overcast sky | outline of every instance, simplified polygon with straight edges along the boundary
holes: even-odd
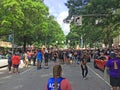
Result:
[[[63,4],[67,2],[67,0],[44,0],[44,3],[49,7],[49,11],[51,15],[55,16],[56,20],[57,20],[61,27],[64,32],[65,36],[66,35],[69,33],[70,29],[69,28],[69,24],[64,23],[63,21],[68,15],[68,10],[66,6]]]

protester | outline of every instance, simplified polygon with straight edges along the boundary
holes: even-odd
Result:
[[[29,64],[31,65],[31,61],[32,53],[29,49],[27,52]]]
[[[46,85],[45,90],[72,90],[70,83],[68,79],[62,77],[62,69],[61,65],[55,65],[53,68],[53,77],[48,79],[48,81]]]
[[[76,49],[73,54],[75,62],[77,63],[75,64],[79,64],[78,61],[78,53]]]
[[[108,74],[109,72],[110,78],[110,85],[112,86],[112,90],[117,90],[118,87],[119,89],[120,90],[120,53],[117,53],[115,58],[115,53],[113,54],[112,52],[112,58],[111,59],[107,61],[106,66]]]
[[[20,55],[19,57],[18,53],[15,53],[12,57],[12,64],[13,68],[12,73],[19,73],[19,69],[20,59]]]
[[[70,57],[69,56],[70,52],[68,48],[65,53],[65,60],[66,64],[70,64]]]
[[[37,55],[36,51],[34,51],[33,56],[33,66],[37,65],[36,64],[36,53]]]
[[[26,51],[24,54],[24,62],[25,66],[23,67],[28,67],[29,64],[28,55]]]
[[[59,62],[62,64],[64,64],[64,54],[62,50],[60,50],[58,54],[59,58]]]
[[[54,51],[53,55],[54,59],[54,64],[56,64],[57,63],[57,59],[58,55],[57,51]]]
[[[45,64],[44,68],[47,69],[48,69],[48,64],[49,54],[47,49],[45,50],[44,59]]]
[[[12,62],[12,53],[8,53],[8,66],[9,72],[11,72]]]
[[[87,79],[88,70],[87,63],[87,57],[86,53],[83,53],[83,54],[80,61],[81,63],[82,75],[84,79]]]
[[[36,59],[37,61],[37,70],[41,69],[42,59],[43,56],[42,55],[41,49],[39,49],[37,53]]]

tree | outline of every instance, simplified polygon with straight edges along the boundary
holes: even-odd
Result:
[[[61,28],[57,21],[55,20],[54,16],[49,16],[48,21],[48,37],[51,37],[47,39],[49,40],[46,40],[49,42],[47,43],[54,42],[53,45],[56,41],[61,42],[65,40],[65,36],[62,29]],[[51,41],[50,42],[50,40],[51,40]],[[61,43],[60,42],[60,44],[61,44]]]
[[[118,10],[119,10],[119,5],[116,5],[116,3],[120,2],[119,0],[108,0],[110,1],[104,0],[88,0],[87,3],[83,4],[81,2],[83,1],[76,0],[72,1],[74,0],[68,0],[68,3],[67,1],[66,5],[69,9],[69,17],[70,17],[74,15],[80,15],[84,16],[81,18],[83,18],[82,23],[84,25],[80,26],[79,27],[79,33],[83,34],[83,37],[87,43],[91,43],[89,42],[95,43],[99,41],[100,42],[105,44],[107,46],[108,44],[110,48],[111,47],[113,39],[113,38],[117,36],[119,32],[119,22],[120,18],[119,14],[113,13]],[[99,21],[96,25],[95,22],[97,20]],[[75,8],[78,7],[80,8]],[[78,13],[73,13],[76,12]],[[76,4],[77,3],[79,4]]]
[[[55,38],[60,38],[60,40],[64,39],[64,35],[62,29],[61,29],[59,24],[55,20],[54,18],[49,17],[48,7],[44,4],[43,0],[0,0],[1,1],[0,6],[0,31],[1,35],[3,35],[7,38],[10,34],[14,35],[15,44],[19,45],[23,45],[24,47],[24,52],[26,49],[26,45],[31,45],[35,43],[38,43],[39,45],[44,44],[51,44],[57,39]]]
[[[11,33],[10,30],[12,30],[12,32],[18,30],[16,29],[22,27],[23,23],[22,21],[24,17],[24,15],[22,11],[19,3],[15,0],[1,0],[0,3],[1,1],[0,6],[0,17],[1,15],[0,22],[0,32],[3,34],[7,34]]]

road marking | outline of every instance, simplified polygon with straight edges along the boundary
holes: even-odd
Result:
[[[52,75],[52,73],[47,73],[49,74],[42,74],[41,77],[44,78],[42,77],[47,77]]]
[[[9,76],[3,77],[3,79],[7,79],[13,77],[11,75]]]
[[[28,72],[34,68],[33,66],[32,68],[30,68],[20,73],[20,75],[24,74],[24,73]]]
[[[7,76],[0,79],[0,81],[6,79],[8,79],[12,77],[12,75],[8,76]]]
[[[23,85],[20,85],[13,87],[13,90],[18,89],[23,87]]]
[[[91,68],[88,66],[89,69],[97,76],[104,81],[107,85],[111,87],[111,85],[105,80],[103,79],[105,78],[103,78],[96,72]]]

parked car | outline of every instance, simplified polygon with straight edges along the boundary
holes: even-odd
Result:
[[[7,59],[7,56],[1,55],[0,53],[0,59]]]
[[[109,56],[101,56],[103,57],[99,57],[95,59],[94,60],[94,67],[96,68],[104,71],[106,62],[109,60]]]

